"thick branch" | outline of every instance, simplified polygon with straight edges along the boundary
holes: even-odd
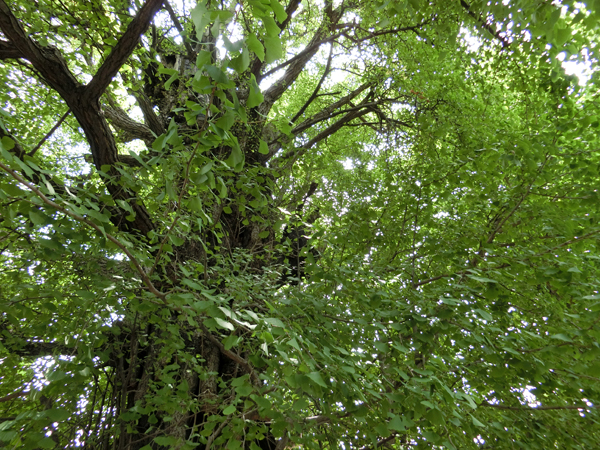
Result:
[[[145,125],[132,120],[127,114],[127,113],[120,108],[113,108],[105,105],[104,111],[107,118],[112,122],[114,126],[125,132],[125,142],[135,139],[142,139],[148,146],[154,141],[154,137],[150,129]]]
[[[231,351],[226,349],[219,339],[212,335],[212,333],[206,328],[204,324],[200,324],[201,328],[208,339],[219,348],[220,352],[231,360],[245,369],[250,376],[254,382],[256,386],[260,386],[261,384],[260,380],[252,367],[249,362],[248,362],[240,356],[235,353]]]
[[[162,0],[151,0],[141,9],[94,78],[87,87],[82,86],[73,76],[60,52],[55,47],[41,47],[28,37],[18,21],[7,6],[4,0],[0,0],[0,27],[3,32],[53,89],[57,91],[66,102],[83,129],[93,157],[95,167],[100,171],[104,165],[111,167],[118,161],[118,152],[114,138],[98,102],[98,97],[136,46],[140,35],[134,35],[135,31],[141,33],[146,29],[155,10],[159,8]],[[138,232],[145,236],[155,228],[144,206],[132,199],[133,195],[111,179],[105,178],[105,183],[114,200],[126,200],[135,212],[134,222],[129,222],[123,218],[126,214],[110,217],[114,224],[122,230]],[[111,169],[108,174],[118,176]]]
[[[54,89],[64,98],[72,97],[79,92],[82,86],[75,78],[69,70],[65,61],[59,51],[55,48],[50,46],[42,47],[29,38],[19,22],[7,6],[4,0],[0,0],[0,28],[5,35],[9,38],[10,42],[20,53],[22,57],[30,61],[38,72],[42,75],[48,84]]]
[[[334,10],[325,7],[325,15],[322,24],[314,35],[306,49],[290,60],[289,65],[283,77],[266,90],[264,94],[264,101],[260,108],[262,114],[266,115],[272,106],[303,71],[306,64],[317,52],[321,45],[326,42],[332,40],[332,37],[324,39],[337,23],[341,16],[341,8]]]
[[[165,129],[164,125],[154,112],[152,104],[146,94],[141,90],[135,92],[130,92],[137,100],[141,110],[144,116],[144,120],[147,126],[158,136],[164,133]]]
[[[11,59],[15,59],[23,57],[21,53],[12,43],[8,41],[0,40],[0,60]]]
[[[139,42],[139,38],[148,28],[153,17],[162,5],[163,0],[148,0],[129,24],[126,31],[121,37],[91,81],[86,87],[85,94],[85,99],[89,102],[96,102],[101,96],[121,67],[129,57]]]

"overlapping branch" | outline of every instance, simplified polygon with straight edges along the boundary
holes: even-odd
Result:
[[[29,37],[4,0],[0,0],[0,28],[10,42],[8,43],[18,50],[19,56],[28,60],[50,86],[63,98],[83,129],[91,151],[94,164],[99,171],[104,166],[112,167],[119,161],[116,143],[98,101],[100,97],[124,63],[138,44],[139,37],[148,27],[151,19],[162,4],[162,0],[149,0],[139,11],[89,84],[85,86],[78,82],[69,69],[66,62],[58,49],[50,46],[43,47]],[[133,200],[133,195],[109,178],[104,178],[107,188],[114,199],[127,201],[135,213],[134,222],[128,222],[119,216],[110,218],[120,229],[127,231],[135,231],[146,235],[155,228],[144,206]]]

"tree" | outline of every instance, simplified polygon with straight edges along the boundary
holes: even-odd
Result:
[[[161,449],[410,448],[594,448],[600,440],[598,406],[600,399],[599,160],[597,74],[583,87],[563,71],[562,59],[596,64],[598,15],[591,2],[379,1],[248,0],[241,2],[138,1],[0,0],[1,118],[0,199],[1,203],[0,442],[7,448]]]

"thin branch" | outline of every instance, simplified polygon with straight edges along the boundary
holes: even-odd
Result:
[[[581,405],[549,406],[544,406],[530,407],[524,406],[516,407],[500,405],[493,404],[487,403],[483,403],[478,406],[489,407],[503,410],[526,411],[556,410],[584,410],[594,408],[599,408],[600,405]]]
[[[391,433],[393,434],[388,437],[380,440],[373,445],[373,446],[369,445],[361,447],[360,450],[370,450],[382,448],[386,444],[392,442],[396,439],[397,435],[397,433]]]
[[[219,426],[208,438],[204,448],[206,450],[210,450],[215,439],[220,435],[222,431],[227,425],[230,421],[233,416],[228,416]]]
[[[298,148],[293,149],[281,157],[278,162],[278,163],[288,160],[284,167],[286,169],[290,168],[297,160],[316,144],[335,133],[349,122],[368,113],[368,110],[358,109],[347,114],[332,125],[318,134],[304,145]]]
[[[28,156],[33,157],[37,151],[61,125],[70,113],[71,112],[70,108],[69,108],[52,128],[40,141],[28,154]]]
[[[302,115],[312,102],[316,99],[324,81],[331,70],[331,65],[333,54],[333,44],[331,44],[329,54],[324,72],[311,95],[301,108],[291,120],[292,123],[296,122],[297,119]]]
[[[179,21],[175,13],[168,0],[163,0],[163,5],[169,14],[182,39],[187,52],[188,60],[193,61],[195,57],[195,53],[192,48],[187,39],[187,36],[183,27]]]
[[[149,291],[166,303],[166,296],[156,289],[144,270],[133,254],[128,250],[126,246],[113,236],[105,232],[105,230],[88,219],[70,211],[64,207],[47,198],[39,189],[25,180],[18,174],[0,161],[0,167],[7,173],[20,183],[24,185],[34,193],[46,204],[74,219],[89,226],[104,236],[124,252],[135,267]]]
[[[5,402],[7,402],[17,398],[27,396],[29,393],[29,391],[21,390],[21,391],[14,393],[8,395],[0,398],[0,403]]]
[[[318,113],[302,122],[292,129],[291,134],[296,135],[318,123],[333,117],[333,112],[345,105],[349,104],[350,102],[368,88],[371,87],[371,83],[365,83],[337,101],[328,106]]]
[[[416,283],[412,284],[412,287],[415,288],[419,287],[423,285],[428,284],[443,278],[449,278],[459,276],[463,276],[471,272],[467,271],[463,271],[450,274],[444,274],[433,277],[428,279],[422,280]],[[496,270],[502,269],[511,266],[507,263],[505,263],[500,265],[492,268]]]
[[[495,24],[474,13],[471,9],[470,5],[463,0],[461,0],[461,6],[466,10],[468,14],[478,22],[481,26],[484,29],[501,42],[503,48],[509,47],[510,42],[495,29]]]

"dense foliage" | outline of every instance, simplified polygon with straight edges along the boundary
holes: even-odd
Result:
[[[600,154],[597,58],[598,1],[326,0],[207,0],[0,0],[0,206],[0,445],[9,448],[163,449],[405,448],[592,449],[600,443],[600,253]],[[564,73],[563,60],[585,64],[591,78],[584,84]]]

